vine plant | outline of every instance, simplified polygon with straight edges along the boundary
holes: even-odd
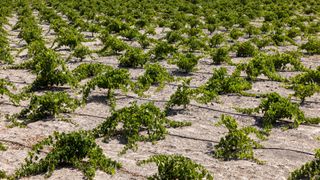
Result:
[[[307,69],[301,64],[301,63],[299,59],[295,54],[291,53],[284,53],[282,54],[278,53],[273,55],[260,54],[251,59],[247,64],[239,64],[233,74],[235,76],[239,76],[242,71],[246,72],[248,80],[256,80],[256,79],[259,75],[263,74],[269,78],[276,81],[286,81],[286,79],[281,77],[277,72],[278,71],[283,70],[287,68],[287,65],[291,65],[293,70],[301,70],[303,71]]]
[[[9,179],[18,179],[24,177],[46,173],[46,177],[50,177],[55,169],[62,167],[72,167],[78,169],[83,172],[84,176],[89,179],[93,179],[95,175],[95,171],[98,169],[109,174],[114,174],[116,169],[120,168],[121,164],[106,157],[101,148],[97,145],[93,136],[89,133],[85,131],[76,131],[78,132],[67,133],[61,133],[55,132],[53,136],[49,136],[49,137],[34,145],[28,156],[25,160],[25,163],[18,169],[17,169],[13,175],[9,176]],[[40,152],[45,148],[49,148],[50,152],[43,156]]]
[[[193,97],[195,92],[194,90],[190,88],[190,83],[191,79],[187,79],[183,81],[181,85],[178,86],[178,88],[175,93],[170,96],[170,100],[166,103],[165,110],[167,114],[168,114],[172,107],[176,106],[175,105],[179,106],[183,105],[184,110],[190,102]]]
[[[179,53],[180,54],[176,54],[174,58],[175,58],[173,64],[176,64],[178,66],[179,70],[185,73],[189,73],[195,70],[196,65],[197,65],[200,58],[200,57],[197,56],[191,53],[187,53],[186,55]]]
[[[155,163],[158,167],[158,173],[147,178],[149,179],[183,179],[200,179],[213,180],[213,175],[210,174],[208,170],[207,170],[201,165],[196,163],[189,158],[185,157],[181,155],[165,155],[159,154],[161,155],[155,155],[146,160],[139,161],[137,164],[140,166],[146,164],[151,163]]]
[[[318,149],[316,150],[315,159],[309,162],[308,162],[301,167],[297,169],[292,172],[291,173],[288,179],[289,180],[307,179],[316,179],[319,177],[320,173],[320,149]]]
[[[150,87],[152,85],[158,85],[158,90],[162,89],[164,86],[166,82],[171,82],[175,79],[167,72],[167,70],[159,64],[157,63],[153,64],[146,64],[144,68],[145,69],[145,73],[141,76],[138,77],[138,81],[135,83],[134,87],[134,91],[140,95],[142,95],[144,91],[147,91]]]
[[[230,93],[243,93],[243,91],[251,89],[252,86],[251,83],[240,77],[229,76],[227,73],[227,69],[225,68],[222,68],[218,69],[214,69],[212,77],[203,85],[199,87],[196,91],[197,91],[197,99],[201,102],[206,103],[211,101],[216,98],[219,95]]]
[[[98,63],[82,63],[74,69],[73,68],[72,73],[74,77],[77,81],[80,81],[84,79],[96,76],[100,74],[105,71],[111,70],[113,68],[110,66]]]
[[[0,95],[2,96],[4,95],[9,97],[11,102],[15,103],[13,104],[18,104],[20,100],[19,96],[18,96],[11,92],[11,89],[16,89],[16,88],[12,83],[7,80],[3,79],[0,79]]]
[[[141,49],[137,48],[129,48],[124,55],[122,55],[119,59],[120,64],[118,64],[122,67],[131,67],[135,68],[141,66],[142,66],[148,61],[148,57]]]
[[[110,105],[112,109],[114,109],[116,105],[114,94],[114,90],[117,89],[121,89],[125,91],[126,91],[131,84],[130,76],[128,71],[124,69],[118,69],[108,68],[100,74],[99,74],[93,78],[88,82],[86,84],[83,88],[83,102],[86,102],[89,95],[91,91],[97,87],[99,88],[108,89],[107,98],[109,101],[110,99]]]
[[[253,127],[246,127],[239,129],[236,120],[230,116],[222,115],[221,119],[216,125],[218,126],[223,125],[227,128],[229,132],[225,137],[221,138],[219,143],[215,146],[215,150],[213,153],[214,157],[219,158],[226,160],[239,159],[247,159],[255,161],[259,164],[263,163],[263,162],[254,157],[253,148],[260,148],[263,146],[257,142],[250,137],[249,138],[249,134],[254,134],[260,139],[265,139],[264,132],[260,131]]]
[[[294,122],[290,123],[289,127],[294,128],[298,127],[300,124],[304,122],[309,123],[319,123],[319,118],[306,118],[302,110],[300,110],[298,105],[294,103],[293,103],[287,98],[283,97],[276,93],[271,93],[266,95],[266,99],[262,100],[262,101],[258,107],[254,108],[236,108],[238,111],[246,114],[250,114],[262,112],[263,116],[261,120],[263,124],[261,124],[264,129],[269,130],[279,122],[283,121],[283,119],[287,118],[292,120]]]
[[[21,119],[24,121],[19,125],[23,125],[22,126],[35,121],[40,120],[51,117],[57,118],[62,113],[68,113],[72,112],[80,105],[79,101],[75,99],[70,97],[66,92],[47,92],[43,95],[38,96],[34,94],[31,98],[29,105],[20,112],[20,113],[12,115],[9,119],[10,120],[15,124],[20,124],[18,123],[17,123],[16,119]]]
[[[126,140],[126,144],[120,154],[124,154],[127,150],[131,149],[136,150],[137,148],[137,142],[141,141],[145,141],[154,142],[165,138],[167,131],[166,127],[177,127],[188,126],[192,124],[189,122],[179,122],[167,119],[162,111],[152,103],[143,104],[139,106],[134,102],[131,106],[123,108],[119,110],[113,112],[111,116],[106,119],[103,123],[93,130],[96,137],[105,137],[106,140],[119,135]]]
[[[301,103],[304,103],[307,96],[308,97],[309,97],[318,92],[320,92],[320,66],[315,70],[308,70],[305,72],[301,74],[295,76],[290,79],[288,87],[294,90],[296,92],[292,95],[299,98],[300,100],[301,98]]]

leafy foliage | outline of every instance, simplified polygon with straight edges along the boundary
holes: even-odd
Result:
[[[7,178],[6,172],[2,170],[0,170],[0,178],[5,179]]]
[[[97,87],[99,88],[108,89],[107,97],[110,101],[111,108],[115,108],[115,101],[113,92],[115,89],[119,89],[126,90],[127,88],[131,83],[130,76],[128,71],[124,69],[117,69],[109,68],[104,71],[93,78],[88,82],[86,84],[83,88],[83,101],[85,102],[87,99],[91,91]]]
[[[315,159],[309,162],[308,162],[298,169],[292,172],[289,177],[288,180],[308,179],[317,179],[320,174],[320,149],[316,150]]]
[[[1,96],[5,95],[8,96],[13,103],[16,104],[18,103],[20,99],[19,96],[16,95],[11,92],[10,88],[12,89],[16,89],[16,87],[10,82],[4,79],[0,79],[0,94]]]
[[[266,129],[270,129],[277,124],[277,122],[281,121],[286,118],[293,120],[293,123],[291,123],[290,127],[298,127],[299,125],[300,124],[306,120],[303,111],[300,110],[298,105],[291,102],[288,98],[282,97],[279,94],[275,93],[271,93],[266,96],[266,99],[262,100],[262,101],[258,107],[254,108],[244,109],[238,108],[237,110],[243,113],[247,114],[258,113],[261,111],[263,114],[263,116],[261,120],[262,122],[262,127]]]
[[[241,30],[237,29],[232,29],[230,32],[230,37],[235,40],[236,40],[240,37],[244,35],[244,34]]]
[[[105,38],[105,40],[101,40],[104,42],[104,47],[99,51],[101,55],[115,55],[122,51],[126,50],[128,47],[128,45],[126,43],[119,39],[110,35],[107,35]]]
[[[198,63],[198,61],[200,58],[191,53],[187,53],[186,55],[180,54],[176,55],[175,59],[176,58],[177,60],[173,63],[176,64],[178,66],[179,70],[181,70],[183,72],[188,73],[192,72],[195,68],[195,67]]]
[[[81,62],[86,56],[87,56],[91,54],[91,50],[86,46],[80,44],[76,46],[72,54],[72,56],[73,56],[80,59]]]
[[[269,78],[276,81],[285,81],[285,79],[280,76],[277,72],[277,71],[286,69],[289,64],[293,66],[292,70],[305,70],[305,68],[300,61],[298,57],[297,57],[293,54],[288,53],[284,53],[282,54],[278,53],[273,55],[259,54],[257,55],[253,58],[246,64],[242,64],[238,65],[236,71],[232,75],[239,76],[241,71],[245,71],[249,80],[255,80],[259,75],[263,74]]]
[[[166,69],[159,64],[157,63],[153,64],[146,64],[144,68],[145,69],[145,73],[141,76],[139,76],[134,88],[134,91],[141,95],[141,93],[142,93],[150,88],[151,85],[157,85],[159,86],[158,89],[159,90],[164,87],[165,83],[167,82],[171,82],[173,79],[173,77],[168,73]]]
[[[210,48],[217,47],[225,41],[224,36],[221,34],[216,34],[212,36],[212,37],[209,41],[209,46],[212,47]]]
[[[129,149],[137,149],[137,142],[142,141],[149,141],[154,142],[165,138],[165,136],[167,133],[166,127],[179,127],[191,125],[191,123],[185,122],[178,122],[170,120],[166,118],[164,113],[157,107],[153,103],[149,103],[143,104],[139,106],[134,102],[132,105],[113,112],[111,116],[109,117],[100,125],[94,130],[94,134],[99,137],[104,137],[108,139],[117,135],[119,135],[126,140],[126,145],[120,154],[124,154]],[[120,126],[121,123],[121,128],[119,128]]]
[[[55,49],[59,48],[63,46],[67,46],[70,47],[71,50],[75,49],[84,39],[83,35],[79,33],[76,29],[64,27],[60,29],[58,33],[58,37],[57,37],[52,45],[52,48],[57,42],[57,47],[56,45]]]
[[[184,109],[190,102],[190,100],[193,96],[194,92],[195,91],[190,88],[190,83],[191,79],[187,79],[183,81],[182,85],[179,85],[178,88],[175,93],[170,96],[170,100],[166,103],[166,109],[165,107],[167,114],[172,107],[176,105],[179,106],[183,105]]]
[[[241,93],[245,90],[247,90],[251,89],[251,83],[240,77],[229,76],[227,73],[227,69],[225,68],[221,68],[219,69],[214,69],[212,77],[203,85],[199,87],[197,91],[199,101],[207,103],[208,102],[209,102],[218,96],[218,95],[230,93]]]
[[[10,53],[10,48],[8,44],[6,43],[8,42],[3,42],[3,40],[1,36],[0,37],[0,62],[5,63],[11,64],[15,61],[14,60],[12,56]]]
[[[154,59],[159,60],[165,59],[170,54],[174,54],[176,51],[176,49],[171,45],[166,42],[162,41],[158,43],[157,43],[155,47],[149,52],[153,55],[154,55]]]
[[[186,157],[179,155],[155,155],[146,160],[138,161],[138,165],[141,165],[151,163],[155,163],[158,167],[158,173],[152,176],[151,176],[147,178],[151,180],[156,179],[203,179],[213,180],[213,176],[201,165],[194,162],[190,159]]]
[[[72,86],[73,86],[77,85],[71,73],[67,68],[64,61],[52,50],[51,49],[47,49],[38,53],[34,58],[34,59],[27,62],[20,66],[25,67],[29,69],[32,69],[37,75],[36,79],[34,81],[31,86],[31,90],[34,90],[46,88],[50,87],[54,85],[61,85],[68,84]]]
[[[40,96],[34,95],[31,98],[29,105],[20,112],[20,113],[13,115],[13,118],[16,118],[23,119],[23,123],[26,124],[34,121],[41,120],[46,119],[44,118],[54,117],[54,118],[58,116],[62,113],[67,113],[72,112],[80,105],[79,101],[75,99],[70,97],[66,92],[46,92],[45,94]]]
[[[221,48],[215,49],[213,50],[211,54],[212,58],[214,64],[218,65],[222,63],[222,62],[231,63],[231,58],[229,56],[229,52],[228,48],[224,47],[219,47]]]
[[[256,27],[252,25],[248,25],[245,29],[245,31],[248,35],[250,39],[252,35],[258,35],[260,32],[259,28]]]
[[[309,38],[309,41],[301,46],[301,48],[307,50],[308,53],[311,54],[320,54],[320,40],[315,38],[311,38],[310,40]]]
[[[122,55],[119,59],[120,64],[118,64],[122,67],[137,67],[142,66],[148,61],[148,57],[146,53],[145,55],[144,52],[138,48],[129,48],[124,55]]]
[[[95,171],[98,169],[105,172],[110,174],[114,174],[116,169],[121,167],[121,164],[118,163],[105,156],[101,148],[95,143],[95,139],[90,133],[83,131],[79,131],[66,134],[67,133],[61,133],[55,132],[53,136],[49,136],[49,137],[34,145],[28,156],[25,160],[25,162],[15,173],[11,178],[15,179],[37,174],[46,173],[46,177],[50,177],[55,169],[62,167],[69,166],[78,169],[84,173],[85,177],[89,179],[93,179],[95,175]],[[52,150],[43,158],[40,151],[46,147],[47,149],[48,147]]]
[[[80,81],[84,79],[96,76],[104,71],[106,71],[112,69],[112,68],[113,67],[98,63],[82,63],[74,69],[73,68],[72,73],[74,77],[77,81]]]
[[[256,49],[254,45],[253,45],[248,41],[243,43],[242,43],[238,45],[237,52],[237,57],[251,57],[255,55],[256,51]]]
[[[168,43],[175,43],[181,40],[182,40],[181,32],[179,31],[171,31],[167,33],[165,37]]]
[[[304,102],[306,97],[310,97],[311,96],[315,93],[320,92],[320,67],[319,67],[315,70],[307,70],[307,72],[297,75],[290,79],[289,88],[291,88],[296,92],[292,95],[301,99],[301,103],[303,103]]]
[[[221,138],[219,143],[215,146],[214,157],[221,158],[225,160],[240,159],[247,159],[252,160],[258,163],[263,163],[254,157],[253,148],[261,148],[262,146],[250,137],[249,134],[255,134],[259,139],[264,139],[264,133],[260,131],[253,127],[246,127],[239,129],[236,120],[230,116],[222,115],[221,120],[215,125],[224,125],[228,129],[228,133],[225,137]]]

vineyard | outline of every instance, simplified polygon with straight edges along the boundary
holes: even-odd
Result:
[[[184,179],[319,179],[320,173],[320,0],[157,0],[0,0],[0,179]]]

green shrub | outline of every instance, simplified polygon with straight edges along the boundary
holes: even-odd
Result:
[[[261,120],[262,122],[262,127],[268,130],[272,128],[274,126],[279,122],[283,121],[283,119],[287,118],[292,120],[293,121],[290,125],[289,127],[295,128],[299,126],[299,124],[300,124],[306,120],[303,111],[300,110],[298,105],[294,103],[293,103],[287,98],[283,97],[276,93],[271,93],[266,96],[266,99],[262,100],[262,101],[258,107],[254,108],[243,109],[239,108],[237,110],[243,113],[248,114],[263,112],[263,116]]]
[[[138,165],[141,165],[151,163],[155,163],[158,167],[158,173],[152,176],[148,177],[148,179],[169,179],[181,180],[184,179],[204,179],[213,180],[213,176],[201,165],[194,162],[190,159],[180,155],[155,155],[146,160],[140,161],[139,160]]]
[[[91,50],[86,46],[79,44],[81,45],[77,45],[74,50],[72,54],[72,56],[73,56],[80,59],[81,62],[86,56],[91,54]]]
[[[221,48],[215,49],[213,50],[211,54],[212,59],[214,64],[219,65],[224,62],[227,63],[231,63],[231,58],[229,56],[229,49],[226,47],[219,47]]]
[[[309,41],[301,46],[301,48],[306,50],[309,54],[320,54],[320,40],[315,38],[311,38],[310,40],[309,38]]]
[[[106,35],[106,37],[103,37],[103,39],[104,47],[100,50],[99,51],[100,55],[104,56],[105,55],[116,55],[120,52],[125,50],[128,49],[129,45],[128,45],[120,39],[117,38],[110,35]]]
[[[241,71],[245,71],[249,80],[255,80],[259,75],[263,74],[269,78],[276,81],[285,81],[286,79],[281,77],[277,72],[278,71],[286,69],[288,64],[292,65],[293,66],[292,70],[305,70],[305,68],[300,61],[300,58],[295,55],[292,53],[276,53],[278,54],[271,55],[263,54],[259,54],[257,55],[253,58],[246,64],[242,64],[238,65],[236,69],[233,74],[233,75],[238,76],[240,75]]]
[[[288,180],[292,180],[309,179],[318,179],[320,175],[320,149],[316,150],[315,159],[309,162],[308,162],[301,167],[297,169],[292,172],[291,173],[288,179]]]
[[[8,148],[4,145],[2,145],[4,144],[0,142],[0,151],[6,151],[7,149]],[[2,178],[1,175],[1,171],[0,174],[0,178]]]
[[[161,64],[155,63],[157,64],[146,64],[144,68],[145,69],[145,73],[141,76],[139,76],[134,88],[134,91],[140,95],[142,95],[143,92],[148,90],[149,89],[151,85],[157,85],[159,86],[158,89],[159,90],[163,88],[166,82],[170,82],[173,81],[174,78],[169,74],[165,68],[160,65]]]
[[[50,87],[54,85],[61,85],[68,84],[75,87],[76,83],[71,72],[68,70],[66,65],[65,64],[64,60],[60,59],[60,58],[53,50],[49,49],[47,51],[43,51],[36,56],[33,61],[30,61],[30,64],[26,64],[26,66],[30,66],[28,67],[35,70],[34,71],[37,75],[35,80],[34,81],[31,86],[31,90],[34,90],[46,88]]]
[[[294,38],[300,35],[301,33],[300,29],[296,28],[292,28],[288,30],[287,35],[288,37],[293,38]]]
[[[257,51],[256,47],[251,43],[248,41],[243,43],[242,43],[238,45],[237,50],[237,57],[251,57],[255,55]]]
[[[150,52],[153,56],[154,54],[154,59],[159,60],[165,59],[170,54],[174,54],[176,52],[176,48],[175,48],[171,45],[164,41],[160,41],[162,42],[157,43],[155,47]]]
[[[228,134],[224,137],[222,137],[217,145],[215,145],[214,157],[225,160],[236,160],[243,159],[252,160],[258,163],[263,163],[254,157],[253,149],[260,148],[263,146],[253,139],[248,135],[254,134],[260,139],[264,139],[264,133],[260,131],[253,127],[246,127],[239,129],[238,124],[235,119],[229,116],[222,115],[220,121],[216,125],[221,126],[219,125],[224,125],[228,130]]]
[[[244,35],[245,34],[241,31],[242,30],[236,29],[235,28],[231,30],[229,36],[230,34],[230,37],[234,40],[236,40],[240,37]]]
[[[18,118],[23,120],[23,124],[27,124],[38,120],[42,120],[51,117],[57,118],[61,113],[68,113],[72,112],[80,105],[79,101],[75,99],[70,97],[67,93],[63,92],[46,92],[45,94],[40,96],[34,95],[31,98],[29,105],[25,108],[19,113],[13,115],[13,118]]]
[[[11,102],[13,102],[15,104],[19,103],[20,99],[19,96],[18,96],[11,92],[11,90],[13,90],[17,88],[10,82],[4,79],[0,79],[0,96],[4,96],[4,95],[9,97]]]
[[[252,25],[248,25],[245,29],[246,35],[247,33],[250,39],[252,35],[258,35],[260,33],[260,29]]]
[[[6,179],[7,177],[7,175],[5,171],[0,170],[0,178],[2,179]]]
[[[150,44],[151,39],[148,38],[146,34],[142,34],[144,35],[139,36],[137,42],[138,40],[138,42],[143,49],[145,49],[150,46],[151,42]]]
[[[131,41],[134,39],[138,38],[140,34],[138,30],[134,29],[128,29],[121,31],[120,34],[121,35]]]
[[[141,49],[137,48],[129,48],[124,55],[122,55],[119,59],[120,64],[118,64],[122,67],[137,67],[141,66],[141,67],[148,61],[148,57],[146,53],[145,55],[144,53]]]
[[[11,54],[10,53],[10,48],[8,47],[1,47],[1,44],[0,46],[0,62],[5,63],[11,64],[15,61],[14,60]]]
[[[74,69],[73,68],[72,73],[74,77],[77,81],[80,81],[84,79],[96,76],[100,74],[104,71],[106,71],[112,69],[112,67],[110,66],[98,63],[82,63]]]
[[[166,113],[168,113],[172,107],[176,105],[179,106],[183,105],[184,109],[185,109],[188,104],[189,104],[192,97],[193,97],[194,92],[195,91],[190,88],[190,83],[191,79],[186,79],[188,80],[184,80],[182,84],[178,86],[178,88],[175,92],[175,93],[170,96],[170,100],[166,103],[165,109]]]
[[[241,93],[245,90],[249,90],[252,86],[251,83],[240,77],[229,76],[227,73],[227,69],[225,68],[221,68],[219,69],[214,69],[213,75],[212,76],[205,84],[201,86],[197,89],[198,99],[200,102],[204,102],[205,103],[209,102],[215,98],[219,95],[230,93]]]
[[[46,173],[46,177],[50,177],[55,169],[67,166],[75,168],[83,172],[84,176],[89,179],[93,179],[95,175],[95,171],[98,169],[109,174],[114,174],[116,169],[120,168],[122,165],[106,157],[102,150],[96,143],[94,137],[87,132],[83,131],[79,131],[66,134],[67,133],[61,133],[55,132],[53,136],[49,136],[49,137],[34,145],[28,156],[25,160],[25,162],[10,178],[14,179],[18,179],[32,175],[36,175]],[[50,152],[43,157],[40,151],[45,148],[49,148]]]
[[[122,69],[117,69],[107,68],[107,69],[93,78],[88,82],[87,82],[83,88],[83,101],[86,102],[89,95],[91,91],[95,89],[96,87],[106,89],[108,89],[107,98],[109,101],[110,99],[110,104],[112,109],[115,108],[115,103],[114,92],[112,92],[116,89],[121,89],[125,91],[126,91],[128,87],[131,83],[130,76],[128,70]]]
[[[198,63],[199,57],[198,57],[191,53],[187,53],[186,55],[180,54],[176,56],[177,60],[174,62],[182,72],[188,73],[192,72],[195,68],[195,67]]]
[[[291,78],[289,84],[289,88],[291,88],[296,92],[292,95],[301,99],[301,103],[303,103],[304,102],[306,97],[309,97],[318,92],[320,92],[320,67],[319,67],[315,70],[309,70],[306,72],[295,76]]]
[[[147,141],[154,142],[165,138],[167,131],[166,127],[177,127],[186,126],[191,124],[187,122],[178,122],[170,120],[166,118],[164,113],[157,107],[152,103],[148,103],[140,105],[140,106],[135,103],[134,102],[131,106],[123,108],[119,110],[114,111],[110,117],[96,128],[95,127],[94,132],[95,136],[100,137],[104,137],[107,139],[111,138],[115,136],[122,136],[126,141],[126,145],[120,154],[124,154],[129,149],[137,150],[137,142],[142,141]]]
[[[59,30],[58,35],[58,36],[55,40],[52,45],[52,48],[57,42],[57,46],[54,48],[57,49],[63,46],[68,46],[72,50],[76,47],[81,44],[82,41],[84,41],[84,39],[83,35],[79,33],[76,29],[70,28],[63,28]]]
[[[225,41],[224,36],[221,34],[216,34],[212,36],[212,37],[209,41],[209,46],[212,47],[210,48],[217,47]]]
[[[268,37],[264,37],[260,39],[256,37],[253,38],[249,41],[252,41],[258,48],[260,50],[264,47],[268,46],[272,42],[270,38]]]
[[[181,32],[179,31],[171,31],[167,33],[165,37],[168,43],[174,43],[179,41],[182,40]]]

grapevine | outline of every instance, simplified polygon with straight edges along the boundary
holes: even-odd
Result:
[[[265,139],[264,133],[260,131],[253,127],[246,127],[239,129],[236,120],[230,116],[222,115],[221,119],[216,125],[221,126],[219,125],[224,125],[228,129],[228,133],[225,137],[221,138],[219,143],[215,146],[215,150],[213,153],[214,157],[219,158],[226,160],[238,159],[245,159],[252,160],[260,164],[263,162],[254,157],[253,148],[260,148],[263,146],[248,136],[250,134],[254,134],[260,139]]]
[[[93,179],[95,175],[95,171],[98,169],[109,174],[114,174],[116,169],[120,168],[121,164],[118,163],[105,156],[102,150],[95,142],[95,140],[92,135],[87,132],[83,131],[79,131],[66,134],[67,133],[61,133],[55,132],[53,136],[49,136],[49,137],[34,145],[28,156],[25,160],[25,163],[11,176],[8,177],[14,179],[45,173],[46,173],[46,177],[50,177],[55,169],[62,167],[69,166],[78,169],[83,172],[84,176],[89,179]],[[46,147],[50,147],[51,151],[44,157],[38,152]]]
[[[62,113],[69,113],[74,111],[79,105],[79,101],[75,99],[70,97],[67,93],[63,92],[46,92],[45,94],[40,96],[34,95],[31,98],[29,105],[20,112],[20,113],[12,115],[9,119],[13,121],[17,118],[22,120],[22,124],[26,124],[39,120],[41,120],[52,117],[54,118],[58,117]]]
[[[111,116],[106,119],[101,125],[94,129],[94,134],[99,137],[105,137],[107,140],[117,135],[122,136],[126,141],[126,145],[120,153],[123,154],[130,149],[137,150],[137,142],[142,141],[147,141],[154,142],[165,138],[167,131],[166,127],[177,127],[188,126],[192,124],[188,122],[178,122],[170,120],[166,118],[164,113],[157,107],[153,103],[149,103],[143,104],[139,106],[134,102],[131,106],[123,108],[119,110],[113,112]],[[119,130],[119,124],[123,124]],[[146,132],[145,134],[141,132]]]
[[[293,103],[287,98],[283,97],[276,93],[271,93],[266,96],[266,99],[262,100],[262,101],[258,107],[254,108],[243,109],[241,108],[237,108],[237,110],[243,113],[248,114],[263,112],[263,116],[261,120],[261,124],[263,128],[269,130],[280,122],[284,120],[286,118],[291,119],[293,122],[290,123],[289,127],[294,128],[298,127],[300,124],[304,122],[309,123],[313,122],[314,123],[319,123],[319,118],[306,118],[302,110],[300,110],[298,105],[294,103]]]
[[[197,100],[198,98],[200,102],[205,102],[205,103],[209,102],[214,99],[219,95],[230,93],[242,93],[243,91],[251,89],[251,83],[240,77],[229,76],[227,73],[227,69],[225,68],[221,68],[219,69],[214,69],[214,71],[212,77],[203,85],[198,88],[197,93],[198,95]]]
[[[292,172],[289,177],[288,180],[308,179],[317,179],[320,174],[320,149],[316,150],[315,159],[309,162],[308,162],[301,167]]]
[[[140,95],[142,95],[143,92],[148,90],[149,89],[151,85],[157,85],[159,86],[158,89],[159,90],[163,88],[166,82],[170,82],[173,81],[173,77],[169,74],[165,68],[160,65],[161,64],[155,63],[157,64],[146,64],[144,68],[145,68],[145,73],[141,76],[138,77],[138,81],[135,83],[134,87],[134,91]]]
[[[196,163],[190,159],[181,155],[155,155],[146,160],[138,161],[138,165],[141,165],[151,163],[155,163],[158,167],[158,173],[153,175],[147,178],[151,180],[160,179],[202,179],[213,180],[213,175],[212,175],[201,165]]]

